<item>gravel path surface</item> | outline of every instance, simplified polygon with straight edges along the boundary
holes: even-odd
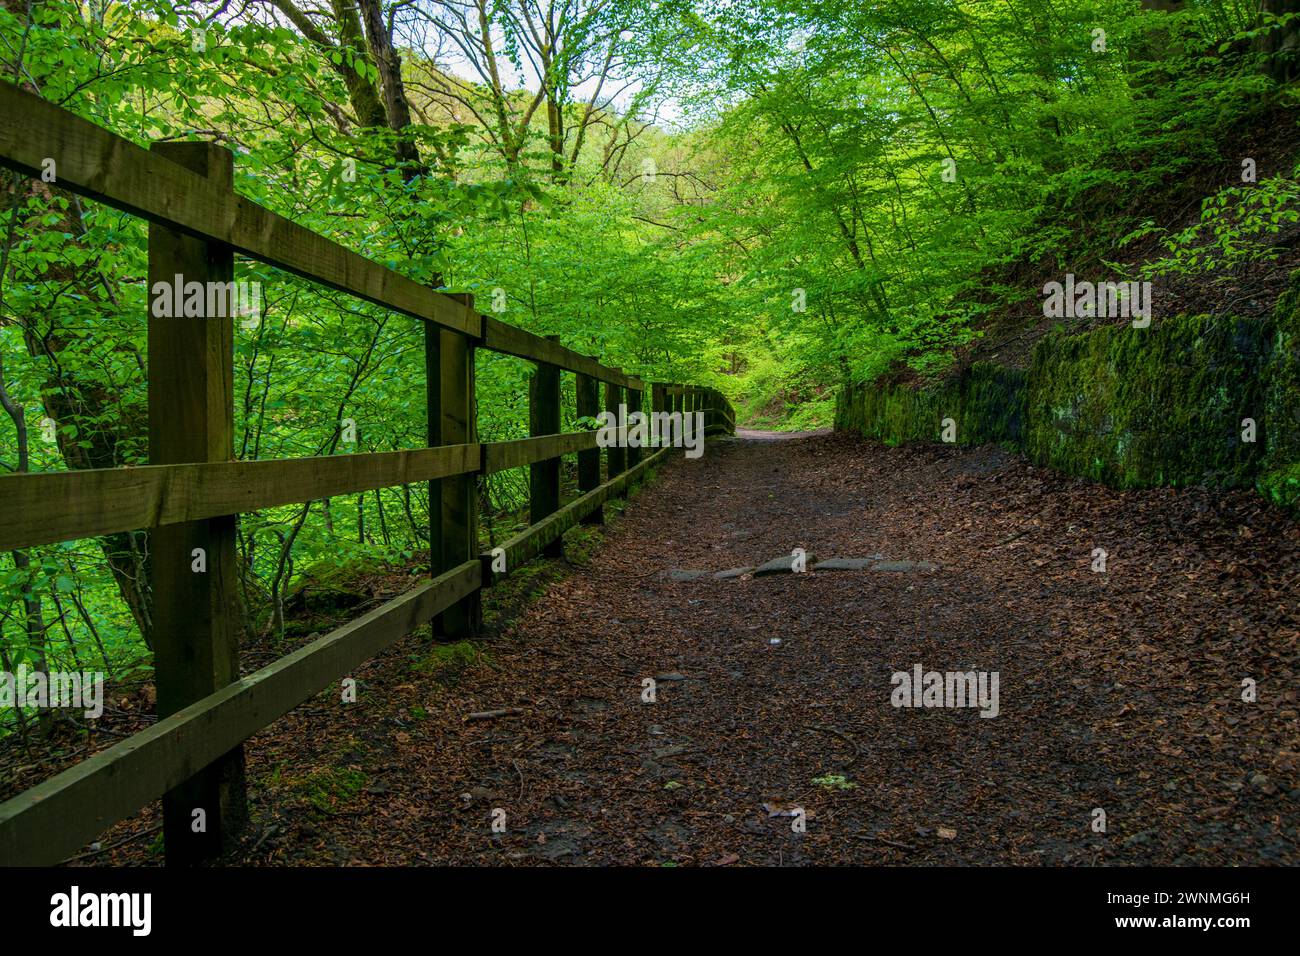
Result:
[[[450,679],[423,679],[400,648],[367,666],[360,703],[343,709],[332,701],[295,712],[249,744],[250,779],[259,782],[256,835],[237,860],[244,863],[526,864],[1300,864],[1297,673],[1300,524],[1250,494],[1167,490],[1118,492],[1037,469],[997,448],[883,447],[848,436],[816,435],[769,441],[724,438],[698,460],[676,459],[638,493],[593,560],[554,584]],[[895,707],[893,674],[927,671],[998,674],[997,707]],[[808,572],[716,579],[713,572],[755,566],[798,548],[807,554]],[[817,571],[813,559],[869,558],[859,570]],[[466,714],[506,708],[520,712],[467,722]],[[302,799],[303,781],[318,780],[319,798]],[[1245,678],[1255,681],[1257,701],[1242,701]],[[1106,550],[1106,571],[1093,571],[1097,548]],[[644,702],[646,679],[654,680],[654,703]]]

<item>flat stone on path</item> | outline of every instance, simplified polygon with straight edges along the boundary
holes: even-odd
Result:
[[[870,570],[880,572],[898,572],[931,571],[938,570],[937,565],[923,561],[918,562],[908,561],[880,561],[871,566]]]
[[[712,575],[715,579],[724,580],[736,578],[748,573],[752,572],[756,569],[752,567],[738,567],[716,572]]]
[[[862,558],[832,558],[820,561],[815,565],[814,570],[825,570],[829,571],[840,570],[867,570],[877,563],[885,560],[883,555],[877,555]]]
[[[793,573],[794,555],[784,555],[765,562],[752,571],[755,577],[781,573]],[[817,557],[810,553],[805,556],[805,567],[810,568],[816,563]]]

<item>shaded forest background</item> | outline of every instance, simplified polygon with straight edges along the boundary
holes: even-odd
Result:
[[[213,139],[236,151],[236,189],[249,197],[425,284],[474,293],[479,308],[651,381],[693,381],[722,389],[745,424],[796,429],[829,424],[837,385],[940,376],[981,354],[1013,362],[1045,328],[1038,295],[1044,280],[1069,270],[1093,279],[1151,279],[1169,309],[1264,314],[1287,281],[1299,214],[1293,86],[1299,3],[1102,0],[644,0],[245,0],[184,4],[0,0],[0,58],[6,79],[134,141]],[[113,467],[146,463],[146,224],[40,181],[4,173],[0,258],[0,463],[4,472]],[[236,329],[236,455],[275,458],[421,447],[425,439],[423,338],[412,322],[255,263],[237,263],[237,278],[261,283],[261,314]],[[149,672],[148,538],[136,532],[0,556],[0,666],[105,669],[118,680]],[[295,589],[373,560],[417,563],[428,536],[427,488],[412,486],[244,515],[238,535],[247,634],[281,641]],[[526,436],[528,363],[480,353],[478,427],[484,441]],[[528,496],[525,473],[505,472],[480,487],[488,540],[512,530]]]

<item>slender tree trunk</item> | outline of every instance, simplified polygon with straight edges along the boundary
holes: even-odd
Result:
[[[409,181],[428,172],[421,162],[417,147],[410,135],[411,113],[401,74],[401,59],[394,47],[391,34],[385,22],[381,3],[377,0],[358,0],[367,38],[380,75],[388,127],[397,134],[395,154],[405,180]]]
[[[1272,79],[1280,83],[1288,83],[1300,77],[1300,17],[1283,26],[1271,29],[1256,39],[1254,47],[1256,51],[1264,55],[1264,69]],[[1300,0],[1263,0],[1261,12],[1278,16],[1300,13]]]

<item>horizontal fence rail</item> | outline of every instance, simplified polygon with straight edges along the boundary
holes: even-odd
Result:
[[[661,459],[670,448],[655,449],[654,454],[620,476],[587,493],[498,545],[506,556],[506,571],[494,573],[489,569],[494,557],[492,552],[483,553],[480,558],[489,570],[485,572],[485,584],[490,585],[497,578],[505,576],[543,552],[546,546],[560,538],[564,532],[575,526],[580,520],[600,508],[604,502],[621,493]]]
[[[416,628],[431,623],[440,637],[458,639],[476,634],[481,591],[541,554],[556,554],[563,533],[580,522],[601,522],[604,502],[627,491],[669,453],[657,433],[645,449],[629,445],[629,431],[561,433],[561,371],[576,374],[577,415],[594,419],[602,411],[703,418],[705,436],[734,432],[734,410],[718,390],[679,384],[650,384],[545,338],[475,312],[472,296],[428,289],[238,195],[232,189],[231,153],[207,143],[163,143],[148,151],[8,83],[0,82],[0,164],[33,177],[48,157],[56,160],[59,186],[149,220],[149,275],[228,281],[235,251],[424,322],[429,447],[281,460],[233,461],[232,315],[148,321],[149,466],[0,476],[0,551],[128,531],[151,530],[149,585],[152,597],[157,723],[0,805],[0,865],[55,864],[111,825],[162,797],[167,863],[199,862],[228,847],[243,815],[243,742]],[[236,516],[269,508],[419,482],[430,483],[430,580],[250,675],[239,676],[234,590]],[[479,443],[474,410],[474,349],[483,348],[535,362],[529,394],[530,438]],[[530,469],[530,526],[484,554],[478,538],[478,477],[522,466]],[[561,505],[560,458],[577,455],[579,497]],[[211,569],[194,575],[188,557],[195,546],[207,550]],[[208,814],[208,833],[195,837],[189,823],[200,808]]]
[[[197,520],[474,472],[480,469],[480,445],[448,445],[435,448],[289,459],[162,465],[12,475],[1,478],[6,509],[0,515],[0,550],[7,551],[30,546]]]
[[[482,327],[465,305],[368,260],[151,151],[142,148],[9,83],[0,83],[0,163],[29,176],[40,177],[46,157],[56,159],[57,185],[153,222],[173,227],[201,239],[221,242],[252,258],[380,305],[463,333],[479,335]]]
[[[493,351],[535,361],[580,374],[627,389],[642,390],[643,384],[640,380],[604,366],[595,360],[581,355],[551,341],[486,315],[483,318],[483,333],[481,346]]]
[[[216,692],[0,805],[0,859],[8,863],[53,863],[78,849],[102,830],[160,796],[353,669],[480,586],[480,563],[469,561]]]

